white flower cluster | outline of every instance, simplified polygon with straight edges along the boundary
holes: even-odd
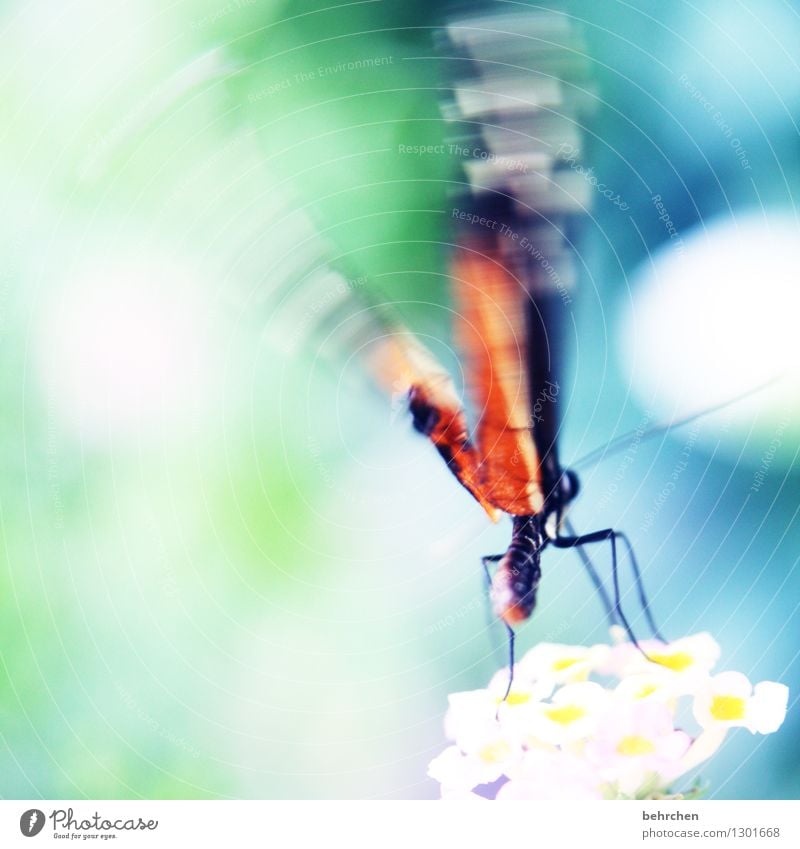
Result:
[[[641,652],[614,628],[615,644],[587,647],[539,643],[515,667],[513,687],[504,701],[508,680],[507,669],[494,676],[487,689],[451,694],[445,723],[447,735],[455,743],[429,764],[429,775],[441,784],[442,798],[557,799],[662,798],[670,794],[673,783],[716,753],[730,727],[744,727],[760,735],[777,731],[785,718],[789,691],[782,683],[762,682],[753,687],[745,675],[734,671],[711,675],[721,650],[710,634],[702,633],[666,644],[655,641],[640,642]]]

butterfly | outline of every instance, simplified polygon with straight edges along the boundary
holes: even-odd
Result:
[[[563,304],[553,290],[538,291],[516,272],[524,263],[512,208],[490,196],[474,202],[466,219],[479,225],[461,230],[450,266],[455,338],[461,352],[463,372],[476,424],[471,429],[466,408],[449,373],[418,338],[393,317],[385,321],[384,330],[373,342],[368,359],[373,376],[388,393],[405,395],[415,430],[428,438],[459,483],[471,494],[494,522],[506,513],[512,520],[511,542],[504,553],[482,558],[490,580],[490,595],[493,611],[508,627],[510,632],[532,615],[542,574],[541,559],[548,547],[575,548],[607,541],[611,546],[614,581],[614,603],[603,597],[612,619],[620,622],[633,639],[632,630],[621,609],[617,564],[617,543],[625,545],[641,588],[640,571],[627,537],[612,527],[587,534],[564,533],[567,509],[580,491],[577,473],[561,467],[558,454],[560,367],[558,342]],[[654,634],[658,633],[645,599],[644,607]],[[603,589],[597,573],[589,562],[596,587]]]

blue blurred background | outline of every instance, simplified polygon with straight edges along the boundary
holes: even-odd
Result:
[[[152,0],[7,0],[0,11],[0,161],[4,214],[0,237],[0,418],[2,565],[0,576],[0,794],[6,797],[428,798],[438,792],[425,767],[442,746],[447,693],[483,686],[504,658],[501,635],[487,620],[479,557],[507,546],[508,525],[491,526],[402,414],[371,392],[356,357],[328,355],[326,340],[308,331],[327,304],[324,293],[297,303],[296,292],[324,292],[328,262],[342,257],[356,270],[348,286],[377,285],[458,375],[450,338],[445,266],[447,182],[457,165],[448,155],[409,155],[399,147],[441,142],[439,75],[430,42],[439,9],[432,3],[186,0],[165,6]],[[795,201],[800,173],[800,4],[792,0],[586,3],[570,5],[584,33],[600,98],[585,127],[587,165],[620,201],[594,196],[592,216],[576,235],[580,272],[568,337],[562,457],[568,464],[622,433],[734,397],[780,372],[796,375],[746,401],[651,442],[627,441],[624,450],[587,469],[573,519],[582,530],[619,526],[634,540],[663,630],[675,637],[708,629],[724,647],[721,666],[790,685],[792,705],[800,689],[798,531],[800,418],[795,337],[800,243]],[[766,739],[736,732],[705,775],[716,798],[796,798],[800,792],[800,724],[793,706],[782,732]],[[545,561],[539,611],[519,636],[523,644],[606,640],[602,611],[573,555],[552,552]]]

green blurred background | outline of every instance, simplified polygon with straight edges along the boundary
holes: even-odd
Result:
[[[1,555],[0,598],[0,795],[13,798],[421,798],[437,794],[424,769],[443,746],[442,718],[448,692],[481,686],[503,661],[502,636],[487,624],[479,557],[507,546],[508,526],[490,527],[407,419],[371,392],[355,358],[325,356],[325,341],[307,332],[325,297],[296,306],[296,293],[315,289],[329,259],[341,259],[395,300],[410,323],[451,367],[445,270],[448,183],[458,166],[450,157],[404,155],[398,146],[439,143],[440,68],[430,55],[436,3],[183,0],[166,6],[150,0],[6,0],[0,7],[0,168],[3,202],[0,254]],[[600,197],[578,237],[582,273],[573,308],[563,454],[567,462],[672,408],[668,383],[682,384],[685,373],[649,382],[625,353],[625,317],[669,237],[651,199],[660,193],[679,233],[749,211],[792,217],[800,167],[800,3],[776,0],[614,3],[576,3],[602,98],[586,124],[587,161],[628,203],[627,213]],[[663,628],[674,636],[709,629],[723,645],[723,666],[800,687],[797,438],[800,420],[795,389],[640,446],[586,471],[575,519],[581,528],[625,527],[637,547]],[[800,790],[800,722],[792,709],[783,732],[762,741],[739,731],[705,774],[717,798],[796,798]],[[540,610],[520,636],[523,642],[605,640],[601,609],[573,557],[553,553],[546,559]],[[758,280],[744,280],[746,312],[767,333],[782,303],[764,299]],[[737,329],[729,343],[759,356],[757,340]],[[666,336],[683,344],[679,318]],[[708,360],[723,341],[710,333]],[[678,317],[698,307],[678,302]]]

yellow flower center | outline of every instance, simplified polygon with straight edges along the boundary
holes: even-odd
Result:
[[[508,695],[505,700],[506,703],[510,705],[520,705],[528,703],[531,697],[531,694],[527,692],[515,692],[511,691]],[[497,702],[498,704],[502,703],[503,699],[498,697]]]
[[[648,739],[641,736],[631,735],[621,739],[617,747],[617,752],[622,755],[631,757],[647,755],[655,751],[655,745]]]
[[[486,763],[496,763],[501,762],[507,758],[511,754],[511,749],[508,743],[502,740],[498,740],[485,746],[479,750],[478,755],[480,759]]]
[[[648,684],[642,686],[635,694],[636,698],[643,699],[651,695],[657,691],[657,686],[653,684]]]
[[[718,695],[713,698],[710,710],[711,714],[715,719],[723,721],[730,721],[743,719],[745,714],[745,700],[741,698],[732,696]]]
[[[650,654],[649,657],[653,662],[678,672],[683,671],[694,663],[692,656],[685,652],[677,652],[673,654]]]
[[[585,716],[586,712],[583,708],[577,705],[566,705],[559,707],[554,707],[547,710],[544,714],[552,721],[566,726],[579,719]]]
[[[562,671],[574,665],[578,662],[579,658],[563,658],[559,660],[556,660],[552,665],[552,669],[555,671]]]

